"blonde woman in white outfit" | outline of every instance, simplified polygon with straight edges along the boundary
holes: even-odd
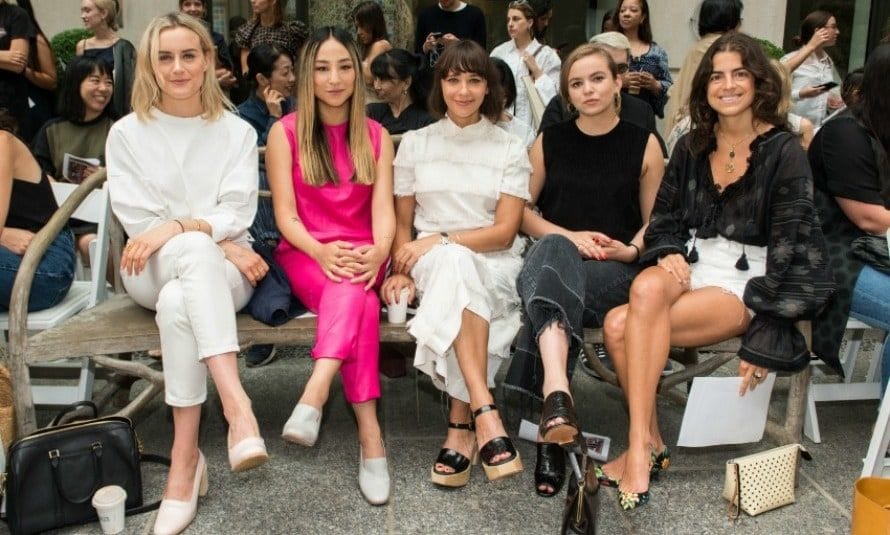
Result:
[[[451,402],[448,435],[432,469],[431,480],[440,486],[457,487],[466,485],[477,448],[489,480],[518,473],[523,468],[518,453],[505,432],[490,391],[501,362],[509,356],[510,344],[520,326],[520,304],[515,282],[522,264],[518,231],[525,203],[529,198],[528,184],[531,168],[523,142],[494,124],[503,109],[503,96],[492,61],[477,43],[466,40],[447,46],[436,65],[429,109],[442,119],[432,125],[405,133],[394,163],[394,192],[396,196],[396,235],[392,246],[394,273],[384,283],[381,296],[388,303],[406,287],[411,300],[416,290],[421,301],[408,330],[418,340],[414,365],[432,378],[434,384],[449,395]],[[412,228],[417,229],[417,239],[412,239]]]
[[[169,474],[163,500],[153,529],[157,535],[182,532],[195,517],[198,496],[207,492],[207,467],[197,444],[201,406],[205,400],[207,369],[215,382],[228,424],[229,461],[234,472],[261,465],[269,458],[247,396],[240,383],[236,361],[238,347],[235,312],[246,304],[257,281],[264,277],[269,267],[250,249],[247,231],[256,211],[258,181],[256,135],[252,127],[228,111],[230,107],[214,76],[214,50],[209,34],[198,20],[176,13],[153,19],[143,36],[138,53],[132,113],[115,124],[109,134],[106,148],[109,190],[113,209],[130,238],[121,259],[124,286],[138,304],[156,311],[163,356],[166,402],[173,407],[174,433]]]
[[[512,115],[536,131],[531,110],[528,91],[521,77],[530,75],[545,107],[558,93],[561,61],[554,49],[540,43],[533,37],[535,13],[530,4],[523,0],[509,3],[507,17],[507,29],[511,39],[495,47],[491,53],[492,57],[502,59],[509,65],[515,80],[517,92]]]

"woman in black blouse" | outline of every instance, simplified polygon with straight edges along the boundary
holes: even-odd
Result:
[[[407,131],[419,129],[435,122],[424,106],[426,98],[421,89],[418,76],[420,58],[403,49],[393,49],[377,55],[370,67],[373,78],[373,86],[381,102],[372,103],[367,106],[367,115],[381,124],[392,135],[401,134]]]
[[[689,106],[693,129],[680,140],[666,171],[645,236],[644,262],[657,261],[657,265],[645,269],[631,285],[629,304],[613,309],[606,317],[604,338],[629,405],[629,450],[602,467],[602,482],[619,487],[619,505],[628,510],[648,502],[650,475],[664,468],[659,453],[667,449],[659,431],[655,408],[656,389],[671,346],[700,347],[742,335],[739,395],[757,386],[770,370],[797,371],[809,365],[809,349],[793,321],[815,314],[834,290],[825,258],[825,247],[813,204],[812,179],[805,155],[794,136],[780,127],[786,120],[776,112],[782,84],[756,40],[746,35],[733,32],[721,36],[707,51],[693,79]]]
[[[852,241],[870,235],[884,237],[890,227],[890,212],[881,197],[882,181],[890,185],[890,166],[886,154],[890,153],[890,94],[885,83],[890,77],[890,43],[876,48],[869,57],[860,89],[861,101],[824,124],[812,142],[809,154],[816,188],[816,198],[828,247],[828,254],[838,287],[838,294],[813,324],[813,349],[819,355],[837,356],[848,317],[853,316],[872,326],[890,331],[890,274],[862,262],[856,255],[850,253]],[[882,387],[886,388],[890,371],[890,336],[883,345],[882,366]],[[842,373],[839,363],[834,360],[835,368]]]
[[[582,343],[584,326],[602,326],[608,310],[626,302],[630,283],[639,271],[637,261],[643,246],[643,235],[665,167],[659,143],[650,131],[619,118],[621,80],[618,68],[608,50],[600,45],[584,44],[573,51],[562,65],[560,84],[563,99],[580,113],[577,119],[548,127],[533,144],[530,154],[532,173],[529,187],[535,209],[525,208],[521,231],[539,240],[529,249],[517,282],[525,317],[505,386],[545,400],[539,433],[535,483],[537,494],[550,497],[558,492],[564,480],[564,455],[560,445],[571,443],[578,431],[568,381]]]

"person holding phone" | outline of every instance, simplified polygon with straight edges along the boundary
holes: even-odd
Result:
[[[843,103],[839,91],[832,91],[837,87],[839,78],[831,57],[825,52],[825,48],[835,45],[840,34],[835,16],[826,11],[814,11],[805,17],[801,24],[800,34],[792,40],[799,49],[784,56],[781,61],[792,74],[792,99],[794,103],[793,113],[809,119],[817,128],[824,122],[828,114],[842,107]]]
[[[415,34],[415,51],[427,57],[426,67],[430,69],[434,66],[445,46],[455,43],[461,39],[471,39],[486,49],[486,24],[484,15],[480,8],[459,0],[440,0],[436,5],[426,8],[419,14]]]

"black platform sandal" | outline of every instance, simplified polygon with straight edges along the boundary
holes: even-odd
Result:
[[[578,426],[572,398],[566,391],[554,391],[545,398],[539,430],[544,442],[565,445],[573,443],[578,433]],[[554,424],[552,422],[560,417],[562,422]]]
[[[441,449],[431,470],[431,482],[440,486],[455,488],[464,486],[468,483],[471,472],[472,465],[478,463],[478,451],[474,443],[473,449],[469,458],[454,449],[446,448]],[[457,423],[449,422],[448,427],[454,429],[459,429],[473,432],[475,429],[474,423]],[[454,471],[450,472],[443,472],[436,470],[436,464],[441,464],[449,467]]]
[[[516,474],[522,471],[523,467],[520,457],[511,440],[508,436],[500,436],[492,439],[480,447],[480,455],[487,478],[491,481]],[[499,410],[494,404],[488,404],[480,407],[473,412],[474,419],[487,412]],[[505,453],[509,453],[510,457],[494,463],[492,459]]]
[[[565,481],[565,451],[562,446],[554,443],[539,443],[537,445],[537,457],[534,475],[535,490],[538,495],[545,497],[551,497],[559,493]],[[541,485],[549,485],[553,490],[549,492],[540,489]]]

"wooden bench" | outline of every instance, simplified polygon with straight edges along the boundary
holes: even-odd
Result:
[[[48,246],[86,195],[105,181],[105,172],[100,170],[83,183],[58,210],[47,224],[34,238],[23,259],[13,290],[10,308],[9,355],[13,381],[18,434],[22,436],[37,429],[28,365],[67,357],[86,356],[101,366],[122,374],[146,379],[150,384],[118,414],[132,416],[163,390],[163,377],[160,371],[140,362],[118,359],[115,355],[151,350],[161,346],[153,312],[139,306],[123,292],[118,274],[114,284],[117,294],[96,306],[75,316],[61,326],[29,336],[25,328],[27,317],[26,305],[37,264]],[[242,347],[255,344],[310,345],[315,341],[315,317],[298,318],[278,327],[267,326],[244,314],[238,314],[237,321],[239,341]],[[685,402],[685,394],[675,387],[699,375],[707,375],[735,357],[739,342],[736,340],[703,349],[716,354],[701,362],[696,349],[687,349],[679,359],[686,365],[685,369],[662,379],[659,393],[677,401]],[[783,444],[800,440],[809,374],[809,368],[793,376],[784,423],[769,422],[766,432],[776,441]],[[413,342],[404,325],[391,325],[382,320],[380,330],[381,342]],[[117,275],[124,231],[113,217],[109,230],[111,253]],[[591,358],[591,364],[607,382],[618,384],[614,373],[602,367],[597,358]],[[585,330],[588,354],[594,354],[589,345],[603,340],[600,329]]]

